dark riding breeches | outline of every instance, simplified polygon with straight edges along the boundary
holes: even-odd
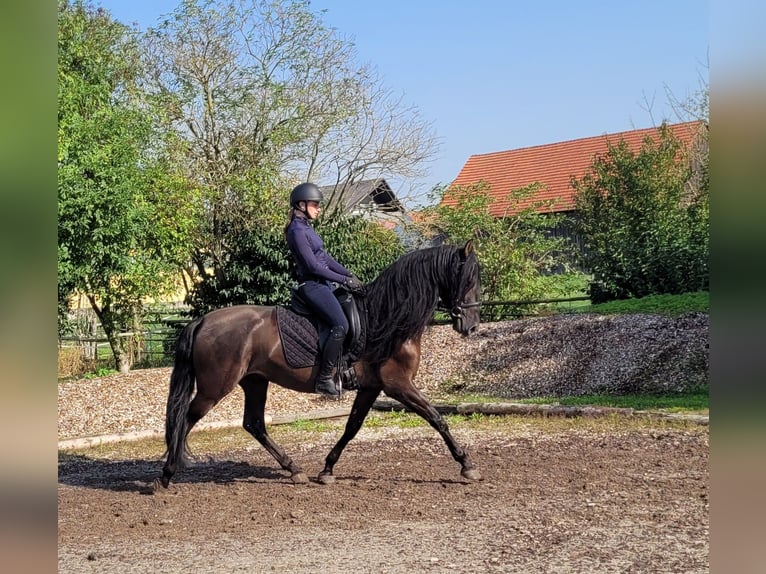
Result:
[[[299,287],[300,294],[320,320],[324,323],[332,330],[337,332],[342,329],[342,337],[344,337],[348,331],[348,321],[340,304],[330,288],[327,284],[313,281],[307,281]]]

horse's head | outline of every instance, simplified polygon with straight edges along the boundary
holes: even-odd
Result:
[[[453,290],[454,295],[450,305],[450,312],[453,329],[464,336],[469,336],[477,331],[480,320],[480,296],[481,292],[479,266],[472,242],[469,240],[459,252],[460,262],[457,278],[457,288]]]

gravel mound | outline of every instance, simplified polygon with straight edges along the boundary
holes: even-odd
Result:
[[[520,398],[542,396],[566,396],[601,393],[612,394],[646,392],[679,391],[707,383],[709,364],[708,340],[709,315],[695,312],[676,318],[653,315],[569,315],[530,319],[484,325],[470,349],[461,348],[456,341],[448,354],[460,354],[462,363],[443,372],[441,390],[482,393],[507,398]]]
[[[709,314],[693,313],[676,318],[653,315],[562,315],[483,324],[475,337],[463,338],[447,326],[432,326],[423,336],[421,362],[415,383],[429,398],[436,399],[457,391],[486,394],[504,398],[680,390],[707,382],[709,363],[708,340]],[[94,379],[82,379],[58,384],[58,440],[135,431],[162,431],[171,368],[141,370]],[[317,395],[296,393],[271,384],[266,409],[272,415],[300,413],[352,404],[355,393],[347,393],[339,402]],[[243,411],[243,393],[238,387],[205,417],[206,422],[239,420]]]

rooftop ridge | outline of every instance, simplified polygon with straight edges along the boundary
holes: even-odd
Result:
[[[476,158],[512,152],[519,152],[527,150],[533,150],[537,148],[548,148],[568,144],[574,144],[590,140],[600,140],[604,138],[618,137],[622,137],[628,134],[638,134],[642,132],[652,133],[659,130],[662,126],[654,126],[656,127],[639,128],[610,133],[606,132],[598,135],[576,138],[543,144],[538,144],[516,148],[501,150],[470,155],[469,158]],[[667,124],[668,128],[680,129],[685,126],[693,127],[701,124],[697,119],[691,121],[672,124]]]
[[[581,178],[587,173],[595,157],[607,152],[609,144],[625,141],[630,149],[635,152],[639,150],[646,138],[658,133],[662,126],[595,135],[552,143],[471,155],[450,186],[469,185],[484,181],[490,186],[489,194],[493,201],[490,212],[497,217],[508,213],[514,213],[540,200],[556,199],[553,211],[570,211],[575,208],[574,191],[570,184],[572,177]],[[704,124],[698,121],[663,124],[683,143],[688,144],[692,142]],[[506,196],[512,190],[525,187],[535,182],[541,183],[544,187],[531,197],[519,202],[518,209],[510,210]],[[445,205],[455,205],[457,200],[448,196],[441,201]],[[539,209],[548,213],[548,207]]]

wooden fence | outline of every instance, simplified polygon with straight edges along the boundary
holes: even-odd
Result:
[[[169,312],[149,312],[144,322],[146,328],[138,332],[124,332],[117,335],[119,337],[135,337],[139,344],[134,363],[135,366],[164,366],[172,364],[173,351],[177,337],[184,325],[189,322],[188,309],[178,307]],[[98,321],[93,322],[90,316],[92,312],[88,310],[81,310],[78,324],[86,329],[84,333],[59,336],[59,348],[75,347],[82,350],[83,358],[89,361],[114,367],[111,347]]]

